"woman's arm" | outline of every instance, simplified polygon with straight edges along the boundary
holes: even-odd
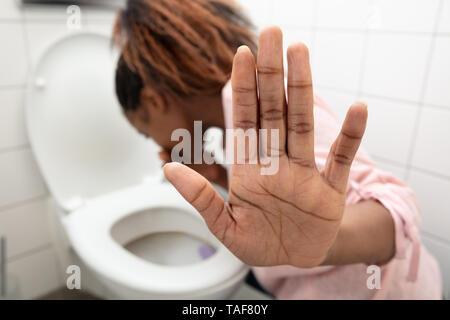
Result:
[[[357,263],[365,263],[370,265],[387,261],[395,254],[395,235],[394,222],[390,213],[380,202],[373,200],[366,200],[346,207],[341,226],[338,233],[336,241],[330,251],[329,255],[323,263],[323,265],[341,265]]]

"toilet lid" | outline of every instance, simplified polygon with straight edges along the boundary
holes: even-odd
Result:
[[[160,165],[157,155],[158,148],[152,141],[140,136],[127,122],[115,97],[114,84],[115,65],[117,58],[112,49],[110,39],[104,36],[91,33],[79,33],[64,38],[52,45],[40,59],[29,82],[26,106],[27,125],[30,141],[38,164],[52,194],[62,207],[67,210],[73,210],[84,200],[141,182],[143,178],[154,175],[159,169]]]

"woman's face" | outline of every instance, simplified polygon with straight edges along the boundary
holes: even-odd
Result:
[[[125,113],[126,117],[132,126],[140,133],[152,139],[164,150],[170,153],[171,149],[180,141],[171,141],[171,136],[173,131],[180,128],[187,129],[190,133],[192,130],[192,125],[188,125],[193,122],[190,121],[180,105],[171,100],[167,100],[162,103],[153,99],[148,99],[144,96],[138,109],[134,111],[128,111]]]

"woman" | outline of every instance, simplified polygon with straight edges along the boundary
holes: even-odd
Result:
[[[364,151],[357,151],[364,133],[367,117],[367,108],[364,103],[356,103],[350,108],[340,132],[335,117],[325,102],[313,94],[308,50],[301,42],[288,48],[287,98],[285,93],[282,36],[281,31],[274,26],[261,31],[258,50],[255,46],[248,21],[230,0],[129,0],[126,8],[119,13],[114,33],[115,41],[122,53],[116,76],[117,95],[129,122],[141,133],[153,138],[163,149],[160,157],[170,163],[170,153],[175,144],[170,138],[174,129],[183,128],[193,133],[193,122],[200,119],[205,127],[265,130],[278,133],[278,139],[265,150],[268,156],[279,160],[279,169],[275,174],[261,175],[262,162],[233,165],[229,174],[219,165],[198,164],[188,167],[173,162],[164,167],[166,177],[203,216],[211,231],[240,259],[250,265],[263,287],[279,299],[347,298],[352,299],[402,298],[440,298],[441,280],[436,262],[420,243],[417,224],[419,211],[411,190],[403,183],[377,168]],[[227,204],[212,187],[209,181],[215,182],[229,189],[229,198]]]

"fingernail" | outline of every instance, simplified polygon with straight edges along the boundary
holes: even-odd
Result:
[[[368,107],[368,106],[366,102],[362,101],[358,101],[353,104],[355,106],[360,106],[365,108],[366,110]]]
[[[163,168],[176,167],[183,166],[180,163],[176,162],[166,162],[168,163],[164,164]]]
[[[251,50],[247,47],[249,46],[243,45],[241,46],[237,49],[237,53],[241,53],[246,51],[250,51]]]

